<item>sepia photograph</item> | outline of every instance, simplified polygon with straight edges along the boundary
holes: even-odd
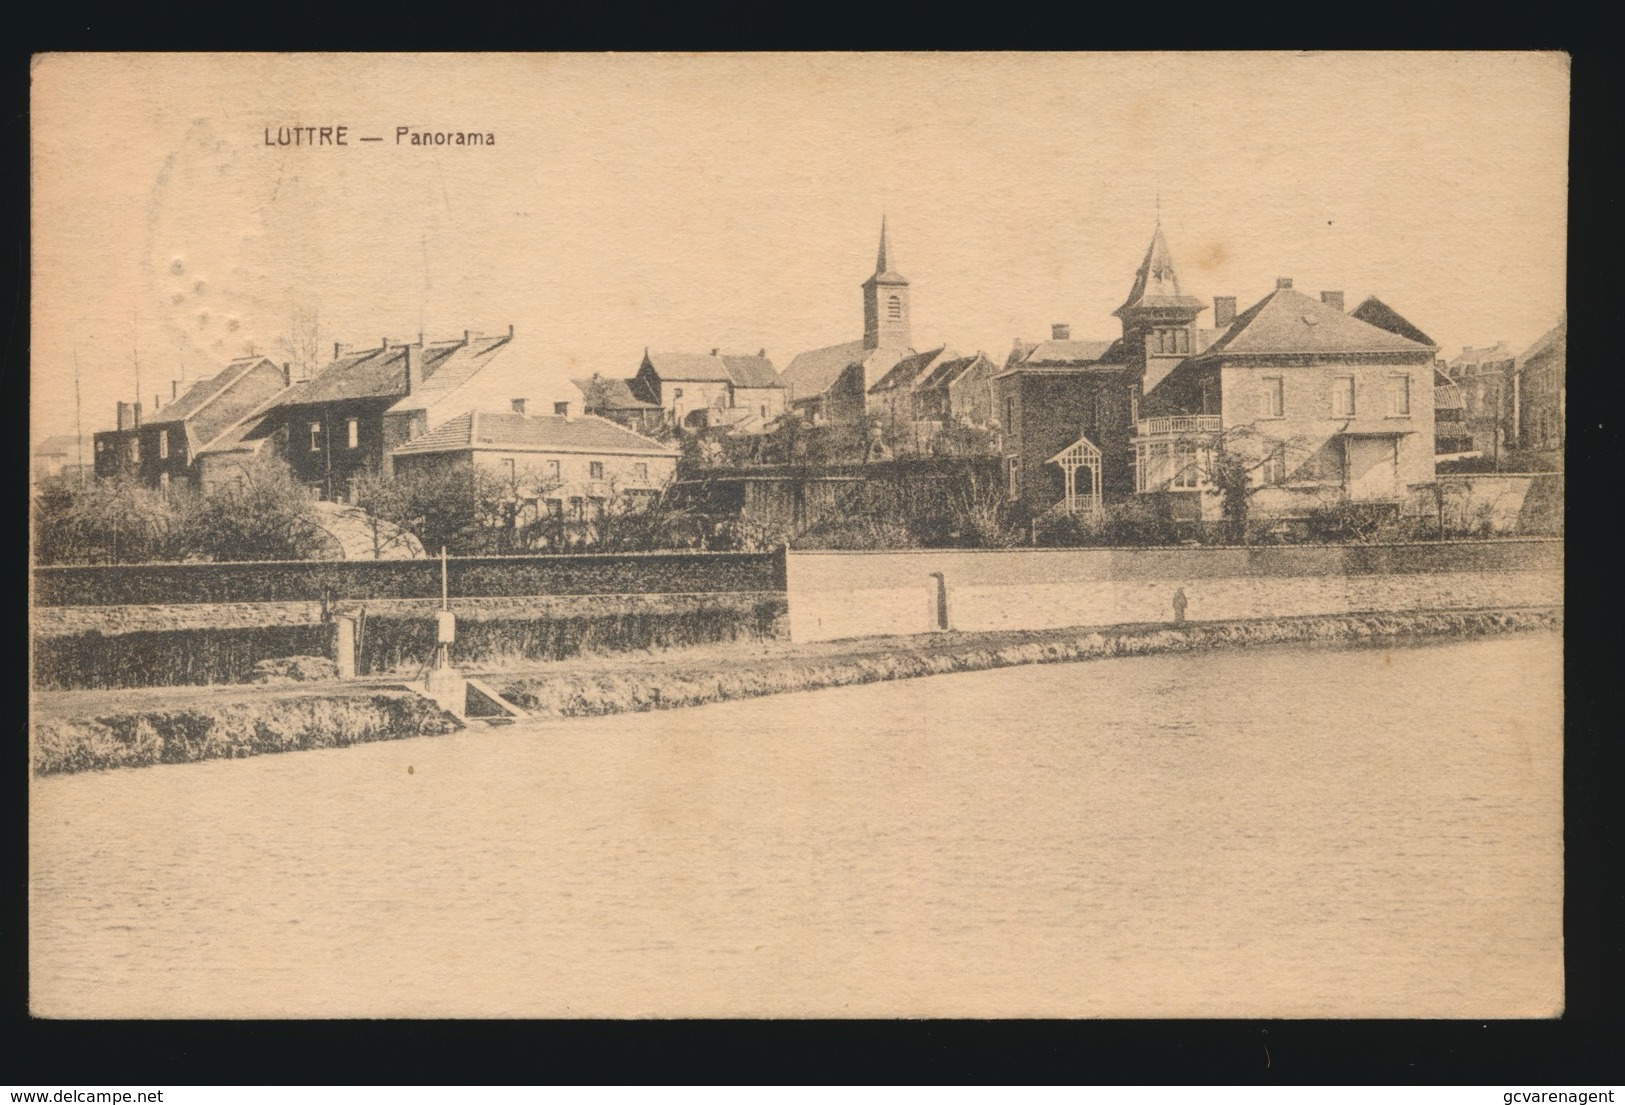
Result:
[[[44,1019],[1548,1019],[1564,1015],[1564,505],[1570,60],[1534,52],[260,54],[40,53],[30,72],[28,1002]]]

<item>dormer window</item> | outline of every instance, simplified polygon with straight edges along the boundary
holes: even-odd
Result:
[[[902,320],[902,308],[900,296],[893,295],[888,298],[888,319],[894,321]]]
[[[1181,328],[1159,328],[1151,331],[1148,337],[1148,351],[1157,354],[1188,354],[1190,350],[1190,335],[1188,330]]]

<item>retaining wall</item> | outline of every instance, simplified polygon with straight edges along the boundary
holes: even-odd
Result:
[[[1244,548],[1049,549],[870,552],[790,552],[786,566],[791,640],[803,641],[928,632],[938,628],[938,584],[932,573],[943,574],[949,629],[969,631],[1095,626],[1172,620],[1174,592],[1183,590],[1191,621],[1365,612],[1561,605],[1563,543],[1554,540],[1528,539],[1484,542],[1365,546],[1287,546]]]

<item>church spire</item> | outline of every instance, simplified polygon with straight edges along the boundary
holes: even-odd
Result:
[[[907,282],[902,276],[893,269],[888,239],[886,218],[883,213],[881,226],[875,273],[876,278],[892,278],[888,282]]]

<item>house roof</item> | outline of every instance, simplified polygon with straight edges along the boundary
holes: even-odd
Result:
[[[1527,361],[1547,353],[1566,344],[1566,313],[1558,324],[1544,334],[1517,358],[1517,365],[1520,370]]]
[[[425,347],[425,364],[422,388],[404,396],[389,409],[395,411],[423,409],[431,406],[474,378],[512,340],[509,334],[488,337],[470,335],[466,342],[453,341],[433,343]],[[443,348],[447,351],[443,356],[430,356]]]
[[[1434,410],[1447,410],[1464,409],[1465,405],[1458,388],[1445,374],[1435,368],[1434,377]]]
[[[1175,307],[1202,309],[1201,300],[1182,294],[1174,268],[1170,250],[1159,223],[1155,229],[1148,251],[1139,268],[1127,300],[1114,314],[1121,316],[1125,312],[1139,308]]]
[[[1423,332],[1375,296],[1369,296],[1348,314],[1369,324],[1398,335],[1418,344],[1436,347],[1436,343]]]
[[[1290,288],[1279,288],[1237,317],[1230,327],[1198,358],[1240,354],[1305,353],[1349,354],[1366,353],[1432,353],[1435,348],[1363,321]]]
[[[1484,347],[1466,347],[1461,355],[1448,361],[1450,368],[1462,368],[1511,362],[1515,360],[1515,355],[1507,342],[1503,340],[1492,346]]]
[[[148,424],[184,421],[194,416],[205,406],[226,392],[231,386],[260,364],[270,364],[278,373],[282,370],[267,358],[251,356],[233,360],[223,370],[212,377],[198,381],[168,405],[161,408],[146,420]]]
[[[646,360],[655,373],[664,381],[703,382],[725,382],[734,386],[759,388],[784,386],[770,360],[762,355],[702,354],[646,352]]]
[[[193,449],[194,455],[200,456],[206,453],[219,453],[243,449],[258,450],[275,427],[273,422],[262,417],[269,411],[281,403],[282,397],[300,386],[294,385],[274,395],[226,427],[211,440],[207,440]]]
[[[1050,340],[1038,343],[1021,359],[1021,363],[1031,365],[1063,365],[1093,363],[1098,361],[1116,344],[1112,341]]]
[[[865,347],[862,339],[803,352],[793,358],[783,373],[783,381],[797,399],[807,399],[824,393],[833,385],[848,366],[863,359],[865,355]]]
[[[940,346],[934,349],[923,352],[911,354],[902,358],[868,390],[872,393],[912,387],[920,376],[935,365],[939,358],[956,356],[947,351],[945,346]]]
[[[724,364],[730,379],[736,387],[749,388],[767,388],[784,387],[783,382],[771,361],[764,355],[745,355],[721,354],[720,358]]]
[[[43,439],[33,450],[33,456],[74,456],[80,448],[80,439],[73,435],[57,435]],[[86,456],[92,451],[90,441],[86,438],[85,445]]]
[[[575,378],[570,381],[586,398],[591,388],[600,389],[603,409],[616,410],[660,410],[660,405],[640,398],[633,391],[629,379],[598,376],[594,378]]]
[[[468,411],[393,451],[394,455],[485,450],[499,450],[678,456],[680,452],[595,415],[572,418],[544,415],[535,416]]]
[[[981,351],[973,356],[940,360],[916,385],[917,390],[933,390],[950,386],[956,382],[978,362],[985,361],[991,366],[991,362]]]

